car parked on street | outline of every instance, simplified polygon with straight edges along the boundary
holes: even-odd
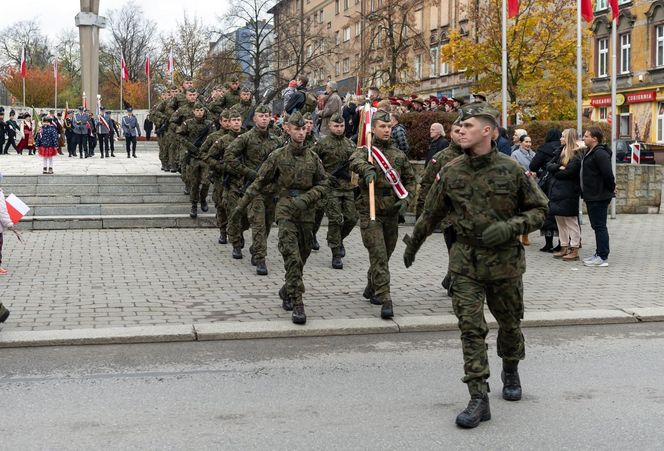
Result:
[[[634,139],[618,139],[616,145],[616,161],[619,163],[631,163],[632,150],[630,145],[636,142]],[[655,164],[655,160],[654,151],[648,150],[648,146],[642,142],[638,142],[641,146],[640,154],[641,158],[640,164]]]

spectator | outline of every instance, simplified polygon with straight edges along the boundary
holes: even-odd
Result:
[[[288,87],[283,90],[282,94],[284,109],[283,111],[286,111],[285,108],[288,104],[290,100],[296,92],[297,90],[297,82],[296,80],[292,80],[288,83]]]
[[[539,184],[544,193],[548,195],[549,189],[548,185],[553,176],[547,176],[547,166],[552,160],[554,156],[561,146],[561,132],[557,129],[553,128],[548,130],[545,138],[545,142],[537,151],[529,167],[530,171],[536,174],[539,180]],[[561,251],[559,247],[553,248],[553,238],[558,235],[558,230],[556,220],[550,210],[547,215],[540,231],[545,238],[545,245],[539,250],[543,252],[554,252]]]
[[[522,136],[527,135],[527,131],[524,129],[515,129],[512,138],[512,145],[513,143],[511,150],[513,152],[518,149],[520,148],[521,142],[520,140]]]
[[[0,107],[0,155],[1,153],[2,155],[5,142],[6,127],[5,122],[5,115],[4,117],[5,112],[3,107]]]
[[[410,152],[410,148],[408,142],[405,127],[399,121],[401,115],[397,113],[393,113],[389,115],[392,128],[391,135],[392,142],[394,146],[400,150],[406,155],[408,156]]]
[[[29,113],[25,113],[18,118],[23,120],[20,125],[20,130],[21,138],[17,146],[17,153],[22,154],[23,150],[27,148],[29,152],[28,155],[32,155],[35,151],[34,135],[33,124],[32,118]]]
[[[554,215],[561,242],[561,249],[553,254],[554,258],[561,258],[565,261],[579,260],[578,251],[580,245],[581,233],[578,221],[578,211],[580,192],[580,174],[582,153],[577,143],[577,133],[575,129],[566,129],[561,136],[562,147],[557,149],[551,161],[547,166],[548,173],[551,178],[548,195],[549,199],[549,214]]]
[[[150,141],[151,135],[154,125],[150,118],[150,115],[149,115],[145,117],[144,124],[143,123],[146,139],[146,141]]]
[[[47,117],[44,122],[36,137],[36,143],[39,155],[43,160],[43,174],[53,174],[53,157],[58,154],[58,134],[56,126],[53,123],[53,118]]]
[[[439,123],[433,123],[430,127],[430,137],[431,139],[428,150],[425,157],[425,167],[435,154],[449,146],[449,141],[445,138],[445,134],[443,125]]]
[[[319,117],[321,125],[320,130],[321,135],[325,136],[329,134],[329,121],[333,114],[341,114],[342,112],[343,103],[337,91],[337,84],[333,81],[329,81],[326,86],[327,99],[324,106],[319,113]]]
[[[1,266],[2,260],[3,232],[6,230],[13,230],[14,225],[9,215],[6,204],[4,193],[0,187],[0,275],[5,275],[9,272]],[[0,303],[0,323],[4,322],[7,318],[10,312]],[[0,173],[0,181],[2,180],[2,176]]]
[[[358,103],[356,96],[349,95],[346,103],[342,109],[342,115],[344,119],[345,125],[345,137],[350,138],[357,134],[357,128],[358,126],[356,118],[356,111]]]
[[[499,151],[507,156],[511,156],[512,151],[511,146],[507,137],[507,130],[503,127],[499,127],[499,135],[496,141],[496,145]]]
[[[520,139],[520,147],[512,153],[511,158],[517,162],[524,170],[528,176],[534,176],[534,173],[531,173],[529,169],[530,164],[535,155],[535,154],[532,150],[532,139],[527,135],[522,135]],[[528,234],[524,234],[520,236],[522,244],[526,246],[530,245]]]
[[[587,149],[583,157],[580,172],[581,190],[582,196],[586,204],[590,223],[595,233],[596,245],[596,254],[584,260],[584,265],[588,266],[607,267],[609,252],[609,235],[607,225],[608,206],[615,195],[616,188],[615,179],[611,165],[612,152],[603,144],[603,133],[601,128],[593,126],[584,132],[583,140]]]
[[[17,132],[21,132],[19,126],[15,119],[16,114],[14,110],[10,110],[9,116],[9,120],[5,122],[6,127],[7,141],[4,148],[4,154],[8,154],[8,150],[10,146],[13,147],[16,152],[19,153],[16,143],[15,139],[16,139]]]
[[[307,112],[313,113],[316,106],[316,98],[307,91],[308,77],[304,75],[300,75],[297,79],[297,86],[296,91],[292,96],[287,104],[285,104],[285,110],[289,115],[296,111],[300,111],[303,114]]]

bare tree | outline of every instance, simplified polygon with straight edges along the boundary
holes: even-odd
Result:
[[[229,76],[242,73],[242,68],[235,56],[235,52],[230,49],[219,49],[211,52],[205,61],[197,77],[204,86],[209,86],[226,82]]]
[[[78,33],[72,28],[70,29],[63,29],[57,38],[56,42],[55,53],[58,60],[59,70],[68,74],[73,78],[77,78],[80,77],[80,49]]]
[[[185,12],[183,21],[177,23],[176,31],[162,37],[162,47],[167,59],[170,50],[173,50],[174,57],[177,62],[176,70],[181,73],[184,77],[190,78],[194,78],[202,67],[208,54],[211,33],[210,29],[203,24],[200,18],[196,17],[190,19]]]
[[[4,66],[11,65],[20,65],[22,53],[24,47],[27,64],[42,68],[51,63],[53,57],[47,37],[41,33],[38,19],[34,18],[33,19],[20,21],[13,24],[0,31],[0,65]]]
[[[101,46],[100,57],[100,67],[111,68],[112,72],[111,78],[119,84],[120,70],[120,57],[124,57],[130,79],[135,80],[144,75],[144,64],[146,56],[157,54],[156,35],[157,28],[156,23],[146,18],[140,5],[134,0],[130,0],[118,9],[108,11],[108,21],[109,25],[107,29],[111,35],[111,39]]]

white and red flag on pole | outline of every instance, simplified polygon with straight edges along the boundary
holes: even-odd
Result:
[[[126,81],[129,80],[128,70],[123,56],[121,56],[121,75],[122,79]]]
[[[612,12],[612,16],[611,21],[616,20],[619,16],[619,7],[618,0],[609,0],[610,7]]]
[[[146,58],[145,65],[145,74],[147,78],[150,78],[151,74],[151,70],[150,59],[149,54]]]
[[[594,19],[594,14],[592,4],[592,0],[580,0],[581,2],[581,13],[584,20],[589,23],[593,21]]]
[[[56,59],[54,59],[53,64],[53,71],[54,79],[57,80],[58,78],[59,73],[58,70],[58,60]]]
[[[519,10],[519,0],[507,0],[507,5],[508,15],[507,13],[508,18],[513,18],[517,16],[518,16]]]
[[[17,224],[21,219],[30,209],[25,203],[12,193],[5,200],[10,218],[13,223]]]
[[[27,62],[25,56],[25,47],[22,48],[21,61],[21,66],[20,64],[21,74],[22,78],[25,79],[27,75]]]
[[[169,53],[168,61],[167,66],[167,71],[170,75],[171,74],[174,72],[175,68],[175,60],[174,58],[172,48]]]

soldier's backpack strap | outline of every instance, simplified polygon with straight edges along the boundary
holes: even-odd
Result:
[[[379,149],[372,146],[371,150],[374,161],[376,161],[383,172],[387,180],[392,186],[393,190],[399,199],[405,199],[409,194],[402,183],[400,178],[400,174],[394,169],[392,167],[389,161]]]

